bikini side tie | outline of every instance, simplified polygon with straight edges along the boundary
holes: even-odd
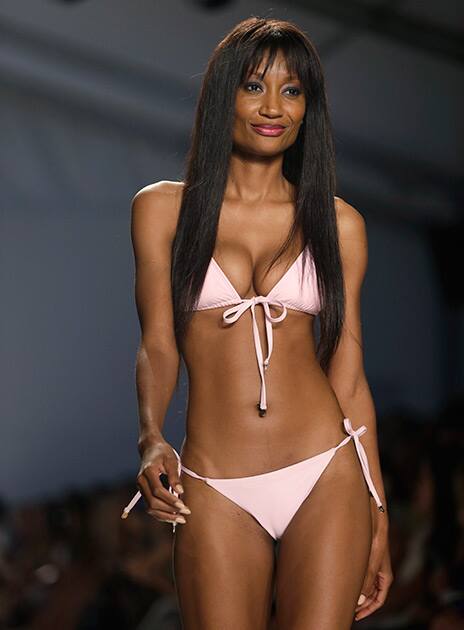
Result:
[[[353,438],[356,449],[361,465],[363,473],[370,491],[376,502],[377,506],[380,511],[385,512],[378,494],[376,490],[372,479],[370,473],[368,462],[367,455],[359,437],[367,431],[367,427],[365,425],[361,425],[358,429],[354,430],[352,427],[351,422],[349,418],[344,418],[343,422],[346,432]],[[346,443],[344,439],[340,445]]]

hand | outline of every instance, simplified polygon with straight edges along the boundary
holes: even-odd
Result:
[[[144,449],[140,468],[137,478],[137,485],[148,506],[147,513],[161,521],[171,523],[185,523],[186,521],[182,514],[190,514],[191,512],[181,499],[170,492],[164,487],[160,479],[160,474],[165,473],[168,478],[169,484],[179,495],[184,492],[178,473],[178,460],[172,448],[166,441],[158,441]]]
[[[382,606],[385,601],[393,579],[388,540],[388,528],[381,531],[377,532],[373,538],[367,571],[363,586],[361,590],[361,603],[356,606],[355,613],[355,620],[359,620],[367,616]]]

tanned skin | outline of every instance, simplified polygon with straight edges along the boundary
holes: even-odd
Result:
[[[180,518],[174,539],[173,567],[182,620],[185,630],[268,630],[273,592],[277,611],[272,627],[288,630],[341,630],[350,628],[354,618],[366,617],[383,604],[393,578],[388,543],[388,515],[379,511],[368,491],[353,442],[339,449],[308,498],[301,505],[281,539],[276,563],[274,540],[252,516],[204,482],[177,471],[177,459],[162,434],[165,415],[174,390],[180,358],[175,343],[170,279],[171,255],[184,183],[163,180],[139,190],[132,202],[132,238],[136,263],[136,300],[142,335],[137,355],[136,374],[140,424],[139,449],[142,461],[136,481],[153,518],[171,523]],[[373,480],[385,510],[386,501],[379,460],[374,406],[364,371],[360,308],[360,295],[367,264],[367,239],[364,218],[354,207],[337,197],[335,201],[346,296],[346,315],[341,340],[325,375],[316,358],[312,315],[289,308],[286,320],[274,326],[274,352],[266,376],[269,404],[267,416],[260,419],[255,406],[260,386],[248,312],[230,327],[221,326],[222,307],[195,312],[186,335],[184,357],[189,379],[189,398],[186,422],[187,435],[181,454],[184,465],[207,477],[243,477],[275,470],[325,451],[346,437],[341,421],[348,416],[355,428],[364,423],[368,430],[362,437]],[[214,256],[242,298],[268,293],[303,249],[302,239],[297,239],[292,250],[265,276],[265,269],[287,234],[294,216],[294,188],[282,175],[283,152],[295,142],[307,105],[299,78],[289,76],[284,58],[280,53],[263,78],[256,74],[238,89],[235,106],[234,144],[220,218]],[[285,124],[286,131],[278,137],[264,137],[253,130],[252,123]],[[181,493],[182,501],[170,493],[160,483],[159,473],[167,473],[170,485]],[[260,308],[256,311],[264,348],[264,320]]]

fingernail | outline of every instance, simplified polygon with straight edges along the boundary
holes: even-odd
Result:
[[[179,523],[186,523],[186,519],[184,518],[185,517],[180,516],[176,517],[175,521]]]
[[[184,490],[181,484],[176,484],[175,486],[175,490],[179,493],[183,493],[184,491]]]
[[[179,513],[186,514],[191,514],[191,510],[185,506],[179,510],[181,512]]]
[[[365,595],[363,594],[361,594],[358,599],[358,604],[362,604],[366,599]]]
[[[173,504],[178,508],[184,508],[185,506],[183,502],[181,501],[177,501]]]

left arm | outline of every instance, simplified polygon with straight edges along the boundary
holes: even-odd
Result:
[[[339,240],[345,289],[345,318],[339,344],[330,362],[327,374],[330,383],[336,395],[344,415],[352,420],[354,426],[365,423],[367,430],[363,436],[363,443],[368,459],[372,479],[385,509],[387,507],[378,449],[376,419],[374,404],[364,370],[361,324],[361,289],[367,266],[368,254],[366,230],[364,218],[356,209],[341,199],[335,198]],[[375,532],[388,527],[387,513],[380,512],[372,501],[373,524]]]

